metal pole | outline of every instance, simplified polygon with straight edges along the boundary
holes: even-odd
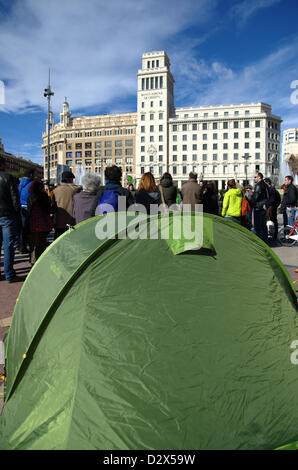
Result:
[[[54,94],[51,90],[50,81],[50,68],[49,70],[49,77],[48,88],[44,90],[44,97],[47,97],[48,103],[48,116],[47,143],[47,150],[48,156],[47,161],[48,165],[47,172],[47,178],[50,183],[50,126],[50,111],[51,113],[50,102],[51,96],[55,95]]]

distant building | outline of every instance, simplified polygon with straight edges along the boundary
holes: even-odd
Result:
[[[292,128],[283,131],[283,137],[282,154],[282,158],[283,162],[288,162],[290,158],[293,154],[298,160],[298,128]]]
[[[63,111],[60,115],[60,123],[54,125],[53,118],[51,114],[50,149],[50,179],[55,181],[57,164],[66,165],[75,173],[77,167],[83,165],[87,171],[99,174],[104,171],[105,167],[114,164],[121,167],[123,172],[123,182],[130,176],[135,175],[135,140],[137,120],[137,113],[90,116],[88,117],[72,117],[69,108],[69,104],[65,101],[63,105]],[[44,165],[45,177],[47,177],[47,131],[43,136]]]
[[[59,123],[55,125],[51,116],[51,149],[50,153],[51,177],[55,177],[57,164],[67,164],[74,172],[77,165],[83,165],[90,171],[98,173],[108,165],[115,164],[122,167],[125,182],[126,177],[131,175],[137,183],[143,173],[151,171],[157,179],[167,170],[172,174],[174,182],[180,187],[187,179],[190,171],[195,171],[203,180],[214,180],[219,188],[224,188],[228,179],[233,177],[243,184],[247,180],[252,184],[254,171],[259,171],[276,182],[278,181],[280,154],[280,125],[282,121],[280,117],[272,114],[271,106],[261,102],[174,108],[174,79],[171,73],[169,58],[164,51],[144,53],[142,59],[142,68],[138,71],[137,100],[137,113],[81,117],[76,118],[71,116],[68,103],[64,103]],[[45,173],[47,166],[47,132],[43,136],[43,146],[45,162]]]
[[[10,153],[9,153],[4,150],[4,146],[0,137],[0,156],[4,157],[6,164],[6,171],[12,174],[16,175],[20,175],[29,169],[34,168],[36,177],[42,179],[44,171],[43,166],[32,162],[31,160],[20,157],[16,157]]]

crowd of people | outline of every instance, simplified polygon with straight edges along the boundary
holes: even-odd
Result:
[[[261,172],[256,172],[254,187],[248,185],[243,188],[233,179],[228,180],[226,192],[218,191],[215,181],[198,181],[197,174],[191,171],[188,179],[179,192],[170,173],[164,173],[158,184],[152,173],[148,172],[142,175],[137,190],[131,183],[125,188],[121,185],[122,170],[114,165],[105,169],[105,184],[101,185],[100,177],[96,174],[88,173],[84,175],[80,186],[74,184],[74,174],[68,171],[63,173],[61,183],[52,188],[47,181],[34,178],[34,170],[29,170],[20,181],[5,171],[5,160],[0,156],[0,248],[3,243],[4,257],[4,275],[7,282],[14,282],[18,280],[14,267],[14,259],[16,246],[21,254],[29,254],[32,267],[48,245],[48,235],[54,228],[54,239],[58,237],[71,227],[96,215],[101,215],[111,211],[126,210],[133,205],[137,208],[139,204],[148,214],[152,213],[152,205],[159,211],[172,211],[181,210],[185,206],[193,211],[200,210],[203,206],[203,212],[228,218],[232,221],[254,231],[263,241],[268,242],[268,230],[273,227],[272,238],[276,237],[278,228],[277,215],[278,211],[283,214],[283,223],[293,225],[297,208],[297,191],[291,176],[287,176],[282,187],[283,195],[282,199],[269,178],[263,179]],[[125,206],[118,207],[119,195]]]

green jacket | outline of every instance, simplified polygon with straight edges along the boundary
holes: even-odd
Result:
[[[238,188],[230,188],[225,194],[223,201],[222,216],[229,215],[235,217],[240,217],[241,215],[241,207],[243,196],[242,190]]]

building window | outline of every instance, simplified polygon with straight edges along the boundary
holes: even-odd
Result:
[[[192,155],[192,160],[195,161],[197,161],[197,155],[195,154]]]
[[[132,155],[133,153],[133,149],[129,148],[128,148],[126,149],[125,150],[125,155]]]
[[[75,146],[76,149],[82,149],[82,143],[77,143]]]
[[[130,147],[133,146],[133,140],[125,140],[125,145],[126,147]]]
[[[82,152],[78,152],[80,151],[76,152],[76,155],[74,156],[78,157],[82,157]]]
[[[95,142],[95,148],[101,148],[102,146],[102,142]]]
[[[66,158],[72,158],[72,152],[66,152]]]
[[[223,122],[223,129],[228,129],[228,122]]]
[[[238,153],[234,153],[234,160],[238,160],[239,154]]]
[[[225,153],[223,155],[223,160],[228,160],[228,155],[229,154]]]
[[[187,174],[187,166],[183,166],[183,174]]]
[[[255,148],[260,148],[260,142],[256,142],[255,144]]]
[[[172,128],[173,132],[176,132],[177,130],[177,125],[173,125]]]
[[[207,154],[203,154],[203,161],[207,161]]]
[[[213,133],[213,138],[215,141],[218,137],[218,134],[217,133]]]
[[[90,151],[85,151],[85,157],[91,157],[92,152]]]
[[[112,141],[105,141],[105,148],[109,148],[112,147]]]
[[[238,128],[239,126],[239,122],[238,121],[234,121],[234,128]]]
[[[215,121],[213,124],[213,129],[216,130],[217,128],[217,124]]]
[[[256,120],[255,123],[255,127],[260,127],[260,120]]]
[[[145,172],[145,168],[143,167],[141,167],[141,174],[144,174]]]
[[[101,156],[102,152],[101,154],[101,150],[96,150],[95,152],[95,156]]]
[[[85,144],[85,148],[92,148],[92,143],[90,142],[86,142]]]
[[[187,131],[187,124],[183,124],[182,126],[182,130],[185,131]]]
[[[150,127],[150,132],[154,132],[154,127],[152,124]]]
[[[115,156],[121,156],[122,154],[122,149],[117,148],[116,150],[115,148]]]
[[[247,128],[249,128],[249,121],[245,121],[244,123],[244,127]]]
[[[183,161],[187,161],[187,155],[183,155],[182,158]]]
[[[141,121],[145,121],[145,116],[143,113],[141,116]]]
[[[112,156],[112,150],[110,149],[106,150],[105,151],[105,156]]]
[[[177,167],[175,166],[173,166],[173,175],[176,175],[177,173]]]
[[[202,129],[205,130],[207,130],[207,123],[203,123],[202,125]]]
[[[258,152],[256,153],[255,154],[255,159],[260,159],[260,153]]]

